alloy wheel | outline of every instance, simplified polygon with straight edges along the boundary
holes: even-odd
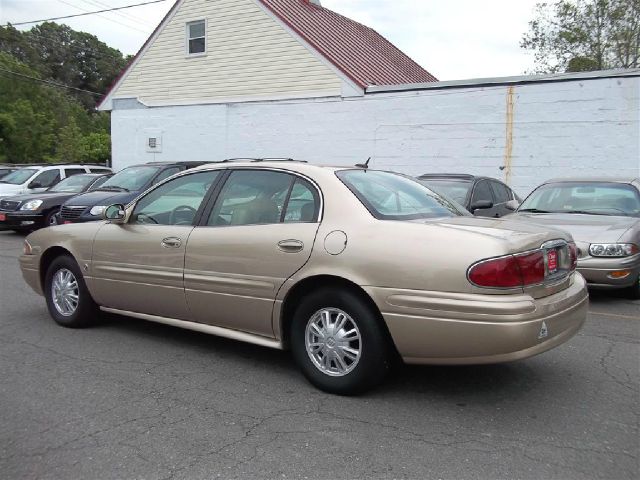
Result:
[[[58,313],[67,317],[73,315],[77,309],[79,301],[79,291],[77,279],[71,271],[63,267],[55,273],[53,277],[51,292],[52,301]]]

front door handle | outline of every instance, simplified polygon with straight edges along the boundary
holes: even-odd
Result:
[[[165,248],[178,248],[181,246],[182,242],[181,238],[175,237],[167,237],[162,240],[161,245]]]
[[[296,253],[302,251],[304,247],[303,241],[288,239],[290,240],[283,240],[278,243],[278,248],[282,251],[286,253]]]

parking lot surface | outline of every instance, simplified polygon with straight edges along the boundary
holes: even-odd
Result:
[[[640,303],[612,295],[593,294],[587,325],[571,342],[537,357],[509,364],[471,367],[399,367],[381,388],[362,397],[346,398],[324,394],[310,386],[295,368],[289,354],[170,327],[122,317],[107,317],[99,326],[82,330],[63,329],[50,320],[43,300],[23,283],[17,262],[24,236],[0,231],[0,471],[3,478],[107,479],[111,478],[184,479],[201,478],[484,478],[639,479],[640,331]]]

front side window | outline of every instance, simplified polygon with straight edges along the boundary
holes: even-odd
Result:
[[[503,184],[499,182],[492,182],[492,187],[497,204],[505,203],[511,200],[512,196],[510,190]]]
[[[147,194],[139,200],[134,209],[130,223],[137,224],[182,225],[192,225],[199,209],[207,193],[219,174],[219,171],[208,171],[178,177],[165,183]]]
[[[187,45],[188,55],[205,53],[206,49],[206,24],[204,20],[187,23]]]
[[[47,188],[57,183],[60,179],[60,173],[58,169],[48,170],[41,173],[34,178],[30,185],[34,185],[29,188]]]
[[[523,212],[591,214],[596,215],[616,215],[640,217],[640,194],[636,188],[628,184],[604,182],[600,183],[592,182],[568,182],[543,185],[532,193],[523,203],[518,211]]]
[[[338,177],[365,206],[375,218],[389,220],[405,220],[461,216],[463,214],[447,199],[437,194],[420,183],[404,176],[388,172],[365,170],[345,170],[337,172]]]
[[[238,170],[231,173],[215,203],[207,223],[210,226],[233,226],[271,224],[280,223],[286,201],[293,184],[295,177],[286,173],[267,171],[245,170]],[[292,218],[295,214],[292,210],[291,214]]]
[[[0,181],[0,183],[4,183],[16,185],[20,185],[24,183],[28,180],[35,174],[39,171],[36,169],[32,169],[26,168],[24,169],[20,169],[13,172],[4,177]]]
[[[153,166],[136,166],[123,169],[108,180],[102,185],[101,189],[105,190],[124,191],[139,191],[150,181],[153,176],[157,174],[159,167]]]
[[[479,202],[489,202],[493,203],[494,201],[491,189],[488,181],[484,180],[480,180],[476,185],[473,192],[471,203],[473,205]]]
[[[173,167],[165,170],[160,173],[154,180],[154,184],[159,183],[164,180],[180,172],[182,170],[178,167]]]

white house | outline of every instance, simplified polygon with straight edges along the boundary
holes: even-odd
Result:
[[[514,77],[442,83],[373,30],[322,7],[319,0],[178,0],[99,106],[101,110],[112,110],[113,167],[117,168],[152,160],[217,160],[233,157],[291,157],[319,163],[354,165],[372,157],[371,166],[416,174],[431,172],[461,172],[493,176],[505,180],[522,196],[547,178],[571,175],[640,175],[640,70],[612,71],[532,77]]]

